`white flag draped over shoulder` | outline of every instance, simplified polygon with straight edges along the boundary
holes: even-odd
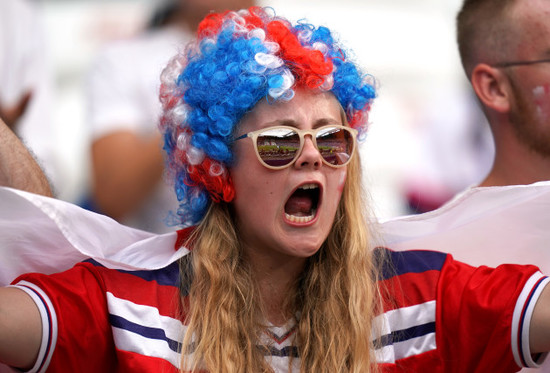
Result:
[[[550,274],[550,182],[541,182],[528,185],[497,187],[478,187],[469,189],[439,209],[427,213],[397,218],[380,223],[380,237],[377,244],[397,250],[417,249],[436,250],[450,253],[458,260],[477,266],[482,265],[495,266],[505,263],[532,264],[539,266],[544,273]]]
[[[153,269],[165,266],[183,255],[187,250],[173,251],[177,237],[176,233],[159,235],[126,227],[107,217],[87,211],[69,203],[0,186],[0,285],[5,285],[21,273],[32,272],[52,273],[69,268],[77,262],[90,257],[109,267],[133,269]],[[451,253],[459,260],[475,265],[495,266],[502,263],[536,264],[545,273],[550,273],[550,182],[540,182],[531,185],[481,188],[471,188],[441,208],[425,214],[402,217],[383,222],[379,226],[380,236],[376,243],[397,250],[416,249],[437,250]]]
[[[66,202],[0,186],[0,285],[7,285],[20,274],[30,272],[52,273],[68,269],[78,262],[88,258],[93,258],[107,267],[126,269],[155,269],[163,267],[187,253],[186,249],[175,250],[174,246],[177,238],[176,232],[159,235],[127,227],[105,216],[88,211]]]

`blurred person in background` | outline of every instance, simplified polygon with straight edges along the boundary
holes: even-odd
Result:
[[[254,0],[231,1],[227,0],[173,0],[163,4],[153,18],[149,29],[134,39],[115,42],[105,47],[96,60],[89,75],[87,92],[88,110],[88,121],[91,132],[92,186],[92,195],[86,207],[110,216],[130,226],[153,232],[162,233],[173,229],[174,222],[170,221],[170,210],[177,202],[172,191],[162,179],[164,167],[161,145],[162,141],[157,126],[160,110],[158,97],[161,71],[171,56],[177,53],[180,46],[185,44],[191,39],[200,20],[211,10],[240,9],[254,5]]]
[[[548,273],[550,269],[550,251],[546,249],[550,238],[549,222],[550,172],[550,22],[550,2],[545,0],[465,0],[457,18],[458,45],[463,66],[488,120],[495,144],[494,162],[488,174],[477,187],[469,188],[439,209],[425,214],[394,219],[382,224],[384,244],[394,249],[404,250],[420,247],[424,249],[443,248],[457,259],[477,266],[482,265],[495,266],[505,263],[535,264]],[[550,372],[550,362],[546,362],[537,372]]]
[[[462,86],[446,90],[439,90],[432,99],[428,100],[414,122],[413,138],[410,145],[416,150],[408,161],[403,184],[403,189],[409,212],[416,214],[431,211],[440,207],[466,188],[479,183],[486,175],[490,167],[495,152],[489,127],[470,89]]]
[[[51,104],[53,92],[52,77],[47,55],[41,13],[36,3],[27,0],[0,1],[0,117],[5,123],[28,147],[56,189],[62,187],[60,180],[62,171],[56,156]],[[6,128],[2,128],[3,137],[8,134]]]

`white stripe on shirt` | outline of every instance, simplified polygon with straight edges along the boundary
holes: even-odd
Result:
[[[167,338],[176,341],[181,342],[185,328],[181,321],[168,316],[160,315],[159,311],[156,307],[134,303],[128,300],[116,297],[110,292],[106,292],[107,301],[110,315],[111,314],[119,316],[133,323],[152,328],[160,329],[164,330]]]
[[[24,291],[33,299],[39,311],[42,325],[42,338],[38,355],[35,364],[27,373],[41,373],[46,372],[52,357],[56,345],[58,332],[57,316],[54,308],[48,296],[35,284],[25,281],[21,281],[13,286]]]
[[[539,272],[535,272],[526,283],[517,300],[513,315],[512,324],[511,342],[513,355],[517,365],[521,367],[525,366],[521,358],[522,355],[528,367],[538,368],[540,365],[532,359],[529,343],[529,330],[534,308],[541,293],[545,286],[549,283],[550,279],[544,276]],[[537,359],[542,362],[545,359]],[[535,290],[534,288],[538,283],[538,286]],[[519,334],[521,329],[521,336]]]
[[[386,336],[394,332],[411,328],[435,322],[436,316],[436,301],[432,300],[424,303],[410,306],[388,311],[374,319],[373,325],[380,325],[380,336]],[[378,349],[374,352],[378,363],[393,363],[397,360],[436,349],[436,343],[435,332],[424,335],[393,343]]]

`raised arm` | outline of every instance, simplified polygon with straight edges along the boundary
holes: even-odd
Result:
[[[94,141],[92,148],[92,158],[94,177],[94,194],[95,202],[101,212],[118,220],[136,211],[153,193],[155,189],[162,180],[162,175],[164,167],[160,134],[156,134],[146,138],[130,131],[117,131]]]
[[[0,118],[0,186],[5,186],[47,196],[52,196],[52,192],[48,181],[42,170],[36,162],[28,150]]]
[[[532,353],[541,353],[550,351],[550,285],[547,285],[541,294],[534,309],[532,319],[530,326],[530,348]]]
[[[15,367],[28,370],[34,365],[38,354],[42,335],[41,321],[39,311],[31,297],[21,290],[16,288],[5,287],[7,288],[0,288],[0,362]]]

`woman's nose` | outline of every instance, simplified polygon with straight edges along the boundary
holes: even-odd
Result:
[[[318,168],[322,162],[321,155],[319,151],[315,145],[313,140],[311,136],[307,135],[304,140],[304,144],[302,149],[294,165],[300,168],[309,167]]]

